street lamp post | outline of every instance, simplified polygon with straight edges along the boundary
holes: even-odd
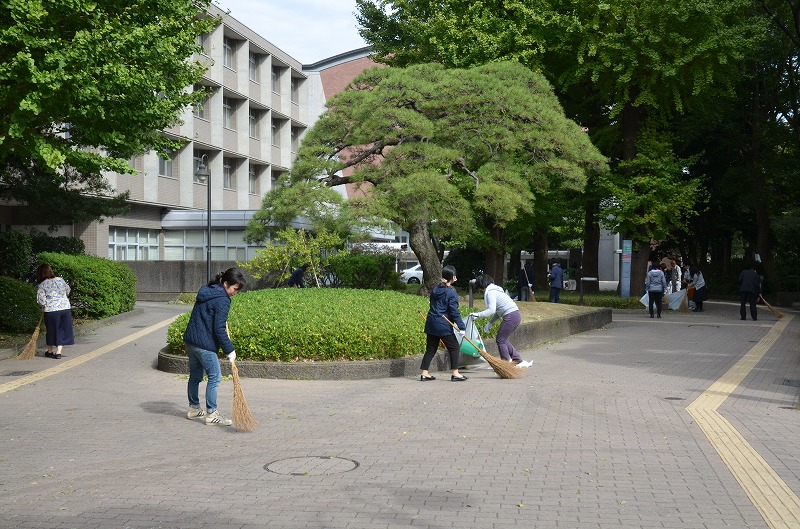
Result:
[[[208,160],[207,155],[203,154],[196,169],[195,174],[201,184],[205,182],[207,186],[207,221],[206,225],[207,233],[207,259],[207,280],[210,281],[212,276],[211,267],[211,173],[206,164]]]

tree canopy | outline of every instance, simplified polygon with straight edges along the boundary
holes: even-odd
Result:
[[[566,118],[548,82],[542,76],[516,62],[499,62],[468,69],[450,69],[430,64],[401,68],[373,68],[358,76],[347,89],[328,101],[328,108],[304,138],[290,178],[294,181],[321,188],[350,183],[367,191],[361,199],[351,200],[351,206],[364,217],[389,219],[410,233],[409,243],[422,264],[428,288],[437,283],[441,270],[436,241],[457,241],[508,225],[524,212],[531,212],[541,193],[581,191],[589,173],[605,171],[605,161],[576,123]],[[267,199],[263,221],[275,220]],[[316,200],[311,192],[305,194],[307,202]],[[352,168],[352,173],[344,177],[344,168]]]
[[[164,0],[157,2],[142,0],[10,0],[0,6],[0,112],[5,117],[0,127],[0,197],[33,204],[64,220],[87,220],[119,211],[125,197],[114,193],[102,176],[102,171],[132,172],[128,162],[131,156],[175,146],[160,132],[176,124],[184,107],[200,100],[204,93],[186,90],[200,79],[206,67],[189,59],[198,49],[196,35],[210,31],[218,22],[205,14],[211,0]]]

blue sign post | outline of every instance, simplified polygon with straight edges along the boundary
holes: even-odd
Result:
[[[632,240],[622,240],[622,261],[620,281],[620,298],[625,299],[630,298],[631,260],[632,262]]]

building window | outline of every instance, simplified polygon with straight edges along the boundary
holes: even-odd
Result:
[[[235,118],[235,101],[230,98],[223,98],[223,127],[230,129],[235,129],[236,125]]]
[[[248,181],[249,183],[248,188],[248,192],[255,195],[259,194],[258,177],[258,171],[256,166],[250,165],[248,173]]]
[[[296,127],[291,127],[291,148],[292,152],[296,153],[299,149],[299,145],[300,129]]]
[[[205,96],[200,102],[193,105],[193,115],[198,118],[204,119],[208,119],[208,114],[207,109],[209,101],[209,97]],[[204,89],[200,86],[195,86],[194,91],[199,91]]]
[[[272,120],[271,129],[271,142],[273,146],[280,147],[280,126],[277,120]]]
[[[280,92],[280,82],[279,84],[280,76],[280,68],[273,65],[272,70],[272,85],[271,87],[272,91],[279,94]]]
[[[164,235],[165,243],[165,260],[178,261],[187,260],[202,261],[206,259],[205,230],[167,230]],[[248,246],[244,239],[244,230],[224,230],[212,230],[212,260],[244,261],[254,257],[256,252],[264,246]]]
[[[159,231],[151,229],[142,229],[109,226],[109,246],[108,257],[110,260],[147,261],[159,259]]]
[[[232,159],[228,158],[224,158],[223,163],[223,189],[235,189],[236,186],[234,168],[234,163]]]
[[[298,78],[292,77],[291,80],[291,87],[290,98],[292,103],[299,104],[299,82],[300,82]]]
[[[260,139],[260,128],[259,123],[261,115],[261,112],[255,109],[251,108],[249,111],[249,135],[251,138]]]
[[[208,33],[203,33],[196,36],[196,42],[197,46],[201,49],[202,54],[207,56],[209,47],[208,48],[209,37]]]
[[[223,39],[223,66],[235,70],[234,55],[236,45],[234,40],[227,37]]]
[[[163,153],[159,155],[159,163],[158,172],[159,176],[172,177],[172,158],[174,154],[173,150],[166,149]]]
[[[250,52],[249,57],[248,65],[249,79],[254,82],[259,82],[259,73],[258,69],[259,63],[259,58],[256,53]]]

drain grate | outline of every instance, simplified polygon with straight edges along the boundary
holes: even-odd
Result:
[[[12,376],[12,377],[28,375],[34,371],[15,371],[13,372],[7,373],[1,376]]]
[[[800,380],[796,380],[784,379],[782,386],[783,385],[793,387],[800,387]]]
[[[349,459],[330,456],[307,456],[305,457],[296,457],[277,460],[269,463],[264,466],[265,470],[278,474],[294,476],[312,476],[343,473],[351,471],[359,467],[359,462]]]
[[[665,400],[669,400],[676,401],[684,400],[684,398],[678,397],[665,397]]]

